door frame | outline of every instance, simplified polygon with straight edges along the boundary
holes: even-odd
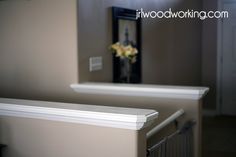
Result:
[[[223,19],[218,19],[217,22],[217,74],[216,79],[217,77],[216,90],[216,109],[217,115],[221,115],[222,113],[222,76],[223,68],[222,70],[223,56],[223,51],[222,53],[223,46],[222,41],[223,34],[222,27],[223,29],[222,23],[223,25]],[[234,0],[217,0],[217,9],[221,11],[222,9],[223,11],[223,5],[226,3],[236,3],[236,1]]]

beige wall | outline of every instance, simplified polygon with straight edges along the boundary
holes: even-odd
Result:
[[[0,142],[9,145],[3,152],[3,156],[8,157],[144,157],[146,152],[145,148],[146,140],[143,144],[140,140],[144,141],[143,140],[144,134],[134,131],[130,130],[109,128],[78,124],[59,122],[24,118],[4,117],[0,117]],[[139,148],[138,142],[142,144],[141,148]]]
[[[104,153],[108,156],[112,156],[111,153],[115,152],[118,157],[137,157],[137,152],[139,157],[144,157],[146,145],[145,134],[151,127],[148,128],[139,133],[125,130],[91,126],[58,122],[54,122],[41,120],[33,120],[22,118],[11,118],[1,117],[0,126],[0,142],[8,144],[9,148],[6,149],[6,157],[35,157],[39,156],[50,157],[55,157],[61,154],[64,156],[78,156],[87,157],[83,154],[89,153],[88,157],[93,156],[90,154],[96,154],[97,157],[104,157]],[[82,104],[83,103],[102,105],[107,105],[140,108],[154,109],[159,112],[159,116],[157,120],[153,125],[159,123],[177,110],[182,109],[186,112],[183,117],[179,119],[180,124],[187,120],[196,120],[196,125],[194,128],[194,137],[195,157],[200,157],[201,153],[201,101],[193,100],[162,98],[132,97],[119,96],[103,95],[105,96],[97,95],[93,95],[77,94]],[[149,144],[156,142],[150,139]],[[90,147],[94,151],[87,152]],[[106,149],[107,145],[110,149]]]
[[[111,39],[111,20],[109,23],[110,15],[108,9],[112,5],[135,8],[139,7],[156,9],[174,7],[188,7],[199,8],[201,4],[199,1],[190,0],[180,1],[173,0],[166,1],[154,0],[142,1],[144,0],[128,1],[105,1],[79,0],[79,57],[77,47],[77,13],[75,0],[46,0],[36,1],[13,0],[0,2],[0,95],[1,97],[5,97],[48,100],[119,106],[124,106],[155,109],[161,113],[159,120],[163,119],[178,109],[183,108],[187,111],[187,117],[197,119],[198,121],[197,130],[200,130],[200,115],[197,102],[166,99],[155,99],[131,97],[117,97],[76,94],[69,87],[70,84],[78,81],[78,70],[81,81],[111,81],[111,55],[107,52],[107,47],[110,43]],[[146,20],[143,29],[148,33],[143,35],[143,41],[149,41],[143,44],[143,69],[153,69],[144,71],[143,78],[145,83],[154,83],[158,82],[168,84],[185,84],[198,85],[200,78],[200,43],[201,33],[200,23],[196,20],[178,21],[159,20],[152,23],[153,20]],[[50,148],[54,154],[49,154],[49,157],[58,156],[56,149],[61,148],[67,143],[66,149],[68,148],[67,156],[74,156],[75,154],[70,154],[71,146],[64,135],[71,135],[70,130],[77,133],[77,129],[71,129],[69,125],[65,130],[57,126],[61,124],[46,123],[45,133],[40,132],[40,136],[32,132],[35,130],[39,130],[41,125],[30,125],[35,122],[27,121],[21,121],[21,119],[5,119],[9,123],[13,130],[11,135],[14,148],[8,156],[25,156],[26,150],[31,145],[31,141],[27,141],[27,146],[21,145],[27,136],[32,137],[35,141],[32,150],[41,153],[48,149],[45,138],[50,137],[48,140],[53,141]],[[94,55],[102,55],[105,61],[104,64],[105,69],[100,73],[88,73],[88,57]],[[72,139],[72,144],[79,145],[73,138],[78,139],[80,135],[74,135],[67,139]],[[107,9],[96,10],[100,6]],[[85,32],[81,31],[82,28],[88,28]],[[195,132],[197,141],[199,132]],[[157,39],[149,39],[157,35]],[[33,152],[29,152],[28,156],[32,156]],[[105,25],[99,28],[98,24]],[[151,23],[149,28],[146,24]],[[79,70],[78,67],[78,56],[79,58]],[[58,133],[54,130],[61,130]],[[184,64],[179,64],[178,60]],[[57,139],[60,135],[62,138]],[[150,66],[146,65],[150,62]]]
[[[205,108],[210,109],[216,109],[216,93],[217,73],[217,19],[208,19],[203,22],[202,41],[202,85],[210,87],[210,91],[208,95],[207,94],[206,99],[204,103]],[[203,6],[204,10],[217,10],[217,1],[213,0],[204,0]]]
[[[154,122],[153,126],[159,123],[168,117],[175,112],[180,109],[184,109],[185,110],[185,114],[184,115],[180,120],[180,124],[181,124],[187,120],[194,120],[196,121],[196,125],[194,128],[194,138],[195,156],[193,157],[200,157],[201,155],[201,131],[202,131],[201,127],[202,119],[201,121],[202,115],[202,102],[197,100],[181,99],[162,98],[160,97],[154,98],[146,97],[138,96],[140,97],[130,96],[118,96],[106,95],[102,95],[90,94],[92,95],[78,93],[78,97],[81,103],[90,104],[105,105],[110,106],[127,107],[140,108],[153,109],[159,112],[159,116],[155,123]],[[153,143],[153,141],[149,141],[148,143]]]
[[[143,83],[182,85],[199,85],[201,78],[201,20],[185,19],[143,19],[142,30],[142,56],[143,62],[142,66],[143,76]],[[78,18],[79,22],[79,75],[81,82],[88,81],[112,82],[112,56],[108,49],[109,46],[112,42],[112,27],[111,6],[116,6],[134,9],[144,8],[146,10],[164,10],[171,8],[174,10],[181,10],[194,9],[199,10],[202,6],[201,1],[191,0],[170,0],[166,1],[158,0],[134,0],[130,1],[112,0],[107,1],[101,0],[94,1],[90,0],[79,0],[79,14]],[[104,68],[102,71],[94,72],[89,72],[89,68],[88,61],[90,56],[102,56],[104,60]]]
[[[69,87],[70,84],[78,81],[78,63],[77,40],[77,15],[76,0],[12,0],[8,1],[0,1],[0,83],[0,97],[8,97],[34,99],[61,101],[69,101],[76,98],[76,96]]]
[[[78,75],[81,82],[86,81],[112,81],[112,71],[111,55],[108,51],[107,47],[111,44],[112,33],[111,26],[111,13],[110,6],[117,6],[136,9],[142,7],[147,10],[164,10],[170,8],[184,9],[191,8],[196,9],[201,8],[201,1],[189,0],[166,1],[156,0],[149,0],[145,1],[141,0],[130,1],[112,0],[100,0],[96,1],[90,0],[78,0],[78,16],[77,18],[76,0],[44,0],[39,1],[13,0],[0,2],[0,64],[0,97],[6,97],[71,102],[81,102],[77,95],[69,88],[69,84],[78,82]],[[201,63],[201,22],[198,20],[181,20],[145,19],[143,22],[143,52],[143,82],[157,84],[200,85]],[[104,60],[104,68],[102,71],[89,73],[88,68],[88,58],[91,56],[103,56]],[[77,29],[77,19],[79,24]],[[77,34],[79,35],[77,42]]]

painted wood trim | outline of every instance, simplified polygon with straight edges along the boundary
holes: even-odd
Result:
[[[155,97],[172,98],[191,99],[198,100],[205,96],[206,94],[209,90],[209,88],[205,87],[197,87],[177,86],[168,86],[154,85],[126,84],[122,84],[102,83],[82,83],[80,84],[71,84],[71,87],[75,92],[89,94],[100,94],[109,95],[130,96],[134,96]]]
[[[102,106],[103,111],[96,111],[96,108],[99,108],[99,106],[76,104],[72,105],[78,105],[78,109],[81,106],[89,106],[88,110],[84,110],[69,109],[70,104],[62,103],[58,103],[59,107],[61,104],[65,105],[69,105],[67,109],[63,108],[57,108],[57,106],[51,107],[46,107],[49,102],[24,100],[20,100],[20,104],[17,104],[17,99],[4,99],[0,98],[0,116],[6,116],[19,117],[40,119],[57,121],[75,123],[91,125],[117,128],[135,130],[139,130],[147,126],[153,122],[157,118],[158,114],[155,110],[137,109],[130,108],[108,107]],[[43,108],[41,104],[46,104]],[[40,104],[40,106],[36,106],[35,104]],[[52,103],[56,105],[57,103]],[[110,112],[113,110],[115,112]],[[136,113],[138,114],[133,114]]]

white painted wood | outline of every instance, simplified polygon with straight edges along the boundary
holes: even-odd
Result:
[[[123,84],[103,83],[83,83],[79,84],[71,84],[71,88],[75,91],[79,93],[94,94],[114,95],[127,96],[135,96],[156,97],[173,98],[192,99],[197,100],[202,98],[209,90],[209,88],[205,87],[196,87],[178,86],[174,86],[154,85],[130,84]]]
[[[147,138],[148,139],[149,139],[154,135],[156,134],[162,129],[176,120],[181,116],[184,114],[184,110],[182,109],[181,109],[177,111],[170,116],[159,124],[152,129],[146,134]]]
[[[221,35],[217,36],[220,38],[221,44],[219,48],[219,52],[220,57],[218,73],[220,73],[220,76],[218,76],[220,80],[218,83],[219,88],[218,95],[218,110],[220,110],[221,114],[228,115],[236,115],[236,61],[236,9],[236,1],[222,0],[219,5],[221,6],[223,10],[227,10],[229,13],[229,18],[225,19],[224,19],[219,23],[220,25],[220,29],[218,33]]]
[[[58,121],[76,123],[92,125],[118,128],[134,130],[139,130],[149,125],[153,120],[157,118],[158,114],[155,110],[143,109],[128,108],[114,107],[103,106],[89,105],[78,104],[60,103],[55,102],[33,101],[28,100],[8,99],[0,98],[0,116],[7,116],[20,117],[41,119]]]

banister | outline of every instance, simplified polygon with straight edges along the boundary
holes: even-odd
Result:
[[[147,139],[148,139],[154,135],[158,132],[163,128],[165,127],[176,120],[178,118],[184,114],[184,110],[182,109],[181,109],[177,111],[170,116],[162,122],[149,131],[146,135]]]

